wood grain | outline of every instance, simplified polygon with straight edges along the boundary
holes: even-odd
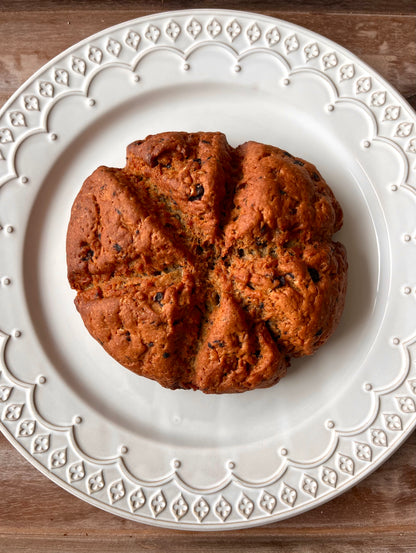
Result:
[[[145,3],[137,2],[137,0],[125,0],[117,3],[117,10],[121,8],[137,9],[142,3],[149,12],[197,8],[222,8],[238,10],[255,11],[262,13],[269,11],[289,11],[329,13],[333,12],[344,13],[366,13],[377,14],[381,13],[394,14],[416,14],[416,8],[413,0],[341,0],[335,2],[331,0],[278,0],[252,0],[248,1],[240,0],[230,0],[223,2],[216,0],[206,0],[198,2],[194,0],[149,0]],[[4,0],[0,6],[3,11],[23,11],[28,12],[39,9],[46,11],[58,11],[70,8],[80,12],[85,9],[90,9],[95,4],[97,11],[115,7],[113,0],[101,0],[100,2],[88,0],[45,0],[34,2],[26,0]]]
[[[290,553],[414,553],[416,549],[416,432],[378,471],[348,492],[319,508],[291,519],[263,527],[237,531],[205,533],[175,531],[143,525],[116,517],[89,505],[58,487],[35,469],[0,435],[0,552],[100,552],[167,551],[171,552],[200,551],[204,553],[233,551],[269,553],[279,551]],[[218,7],[248,10],[284,19],[309,28],[343,45],[367,62],[397,88],[416,108],[416,2],[412,0],[347,1],[293,0],[233,0],[226,3],[214,0],[195,2],[184,0],[128,0],[117,2],[115,10],[113,1],[63,0],[59,2],[54,1],[0,0],[0,105],[35,71],[64,49],[89,35],[125,20],[160,11],[193,7]]]

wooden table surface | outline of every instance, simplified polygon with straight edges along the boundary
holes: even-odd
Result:
[[[146,526],[116,517],[89,505],[58,487],[35,469],[0,434],[0,552],[129,551],[239,551],[319,553],[331,552],[350,553],[358,551],[377,553],[416,552],[416,432],[378,471],[348,492],[319,508],[291,519],[263,527],[238,531],[206,533],[175,531]],[[416,107],[416,4],[414,0],[348,1],[242,0],[229,2],[174,0],[120,1],[46,1],[0,0],[0,106],[36,70],[61,51],[91,34],[123,21],[156,12],[195,7],[243,9],[278,17],[307,27],[343,45],[367,62],[392,84]]]

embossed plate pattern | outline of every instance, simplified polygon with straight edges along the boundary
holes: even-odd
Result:
[[[29,79],[0,111],[0,417],[2,432],[45,475],[89,503],[133,520],[175,528],[209,530],[246,527],[283,519],[314,507],[343,492],[375,469],[401,444],[416,424],[415,305],[416,217],[416,120],[414,112],[391,86],[347,50],[303,28],[260,15],[228,11],[194,10],[161,14],[130,21],[92,36],[58,56]],[[286,378],[274,388],[233,396],[208,397],[198,392],[168,391],[121,368],[90,338],[73,306],[73,295],[66,282],[65,236],[71,204],[84,179],[99,164],[122,166],[125,146],[131,141],[162,130],[222,130],[234,146],[249,139],[272,143],[316,163],[344,207],[345,225],[338,238],[347,245],[350,267],[347,303],[341,324],[330,341],[312,358],[295,361]]]

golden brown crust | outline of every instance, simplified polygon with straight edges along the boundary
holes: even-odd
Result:
[[[73,205],[67,236],[68,281],[77,292],[76,305],[88,330],[117,361],[136,373],[154,379],[167,388],[200,389],[207,393],[239,392],[274,385],[285,373],[291,356],[309,355],[326,341],[337,325],[343,309],[347,279],[346,249],[331,237],[342,225],[342,211],[332,192],[313,165],[273,146],[248,142],[233,150],[222,133],[162,133],[131,144],[127,150],[127,163],[124,169],[99,167],[85,182]]]

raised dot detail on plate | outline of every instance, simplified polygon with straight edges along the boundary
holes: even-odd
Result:
[[[327,428],[329,429],[333,429],[335,425],[334,421],[332,420],[328,420],[326,423]]]
[[[174,460],[173,460],[172,464],[173,468],[177,469],[180,468],[181,464],[182,463],[178,460],[176,459]]]
[[[53,133],[51,134],[50,135],[50,140],[52,141],[56,141],[58,137],[57,134]]]
[[[3,277],[2,282],[3,285],[6,286],[10,285],[11,283],[11,281],[9,277]]]
[[[38,383],[41,384],[45,384],[46,382],[46,377],[42,375],[38,377]]]
[[[124,445],[120,447],[120,452],[121,454],[125,454],[129,451],[128,450],[127,446],[124,446]]]
[[[13,335],[16,339],[17,338],[21,337],[22,333],[20,330],[16,329],[17,330],[14,330]]]
[[[74,423],[76,424],[80,424],[82,421],[82,417],[80,416],[76,416],[74,419]]]
[[[134,75],[133,77],[133,81],[135,82],[139,82],[140,80],[140,76],[138,75]]]
[[[408,295],[411,293],[411,288],[407,286],[406,286],[403,291],[404,291],[405,294]]]
[[[406,243],[407,242],[411,241],[411,235],[407,234],[405,235],[404,235],[403,239]]]
[[[283,80],[283,84],[284,86],[288,86],[290,84],[290,80],[287,78]]]
[[[288,454],[288,450],[285,448],[281,448],[280,450],[280,454],[283,456],[287,456]]]
[[[395,192],[396,191],[398,190],[398,186],[396,184],[392,184],[394,185],[391,185],[391,191]]]
[[[228,463],[228,467],[231,471],[232,470],[235,468],[235,463],[233,461],[229,461]]]
[[[95,106],[96,102],[95,100],[91,98],[91,99],[88,100],[88,105],[92,107]]]
[[[28,177],[24,176],[23,175],[20,179],[20,182],[23,184],[27,184],[29,181]]]
[[[392,341],[394,345],[399,345],[400,343],[400,339],[398,337],[394,337]]]
[[[334,111],[335,108],[333,104],[329,104],[327,107],[327,110],[330,112]]]
[[[371,146],[371,142],[368,140],[364,140],[362,144],[364,148],[369,148]]]
[[[368,383],[365,383],[363,387],[365,391],[371,391],[373,387],[372,384]]]
[[[172,419],[173,423],[176,424],[180,424],[181,420],[180,416],[176,415],[174,415]]]
[[[241,66],[239,65],[235,65],[234,67],[234,71],[236,72],[240,72],[241,70]]]
[[[186,71],[188,71],[190,69],[190,65],[186,63],[183,65],[183,69]]]
[[[9,225],[8,224],[5,228],[5,231],[10,234],[11,233],[12,233],[14,229],[13,226]]]

